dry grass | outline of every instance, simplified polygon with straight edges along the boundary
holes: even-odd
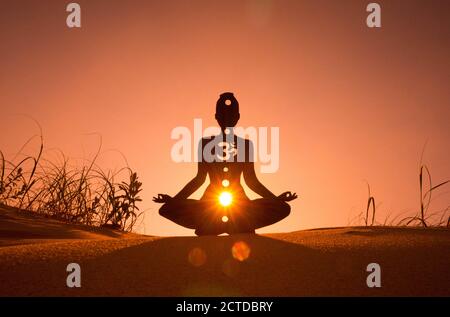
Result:
[[[79,166],[71,165],[70,161],[63,153],[59,152],[59,163],[44,158],[44,139],[41,132],[38,136],[40,143],[39,148],[35,155],[24,155],[23,150],[35,137],[31,138],[23,145],[18,154],[9,161],[0,150],[0,204],[12,206],[22,209],[31,210],[43,215],[73,223],[77,223],[95,226],[109,226],[119,230],[131,231],[140,215],[137,203],[141,201],[139,194],[142,189],[136,173],[127,166],[115,172],[110,170],[104,171],[96,164],[101,148],[101,141],[94,159]]]
[[[367,183],[368,189],[368,198],[365,213],[360,212],[352,222],[360,223],[363,222],[367,226],[373,226],[375,223],[386,226],[403,226],[416,225],[426,227],[433,226],[431,227],[450,226],[450,206],[447,206],[445,209],[432,212],[429,211],[432,201],[432,194],[450,182],[450,180],[443,181],[434,186],[430,170],[427,165],[422,163],[424,151],[422,155],[420,162],[419,175],[419,183],[420,205],[417,214],[399,219],[401,215],[399,214],[389,221],[390,215],[387,216],[383,223],[376,223],[376,210],[375,198],[371,193],[371,189],[369,183]],[[369,223],[369,214],[371,210],[371,220]]]

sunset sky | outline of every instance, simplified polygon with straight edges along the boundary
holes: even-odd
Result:
[[[450,1],[377,1],[382,7],[382,28],[374,29],[366,27],[366,6],[370,1],[279,0],[225,1],[128,1],[98,0],[80,1],[83,27],[70,30],[66,25],[66,6],[71,1],[10,1],[0,0],[0,149],[11,158],[27,139],[39,131],[27,114],[42,125],[47,150],[57,148],[74,158],[93,158],[98,143],[97,133],[102,135],[103,151],[99,163],[106,168],[118,168],[124,165],[121,151],[143,182],[141,210],[146,210],[141,232],[157,235],[188,235],[194,233],[158,216],[159,206],[150,200],[157,193],[176,194],[196,173],[196,163],[174,163],[169,153],[175,141],[169,136],[174,127],[183,126],[193,129],[194,118],[201,118],[205,127],[214,125],[215,103],[221,93],[231,90],[240,102],[241,126],[280,127],[280,168],[275,174],[258,174],[261,181],[276,194],[289,190],[297,192],[299,198],[291,203],[292,211],[290,217],[257,232],[278,232],[320,227],[345,226],[366,207],[368,181],[378,204],[377,220],[383,222],[387,215],[413,215],[419,208],[418,168],[422,149],[428,141],[423,161],[429,165],[435,184],[450,178],[450,96],[449,89],[450,59]],[[434,202],[430,211],[442,209],[449,205],[449,194],[442,194]],[[36,142],[25,149],[30,154],[37,150]]]

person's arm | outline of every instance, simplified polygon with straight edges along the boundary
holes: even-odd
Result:
[[[264,198],[275,198],[276,196],[259,181],[255,173],[254,167],[254,163],[252,162],[248,162],[244,165],[243,174],[245,182],[250,189]]]
[[[264,198],[275,198],[276,196],[261,183],[258,179],[255,172],[254,163],[254,150],[253,143],[249,140],[245,140],[245,162],[243,170],[244,181],[250,189],[259,195]]]
[[[198,169],[197,174],[192,180],[188,182],[180,192],[173,197],[175,199],[186,199],[192,194],[204,183],[206,179],[207,173],[205,166],[205,163],[199,162],[198,165]]]

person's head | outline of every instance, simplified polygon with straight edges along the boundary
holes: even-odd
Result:
[[[222,130],[228,127],[234,127],[237,123],[240,117],[239,108],[239,104],[237,100],[231,92],[226,92],[221,94],[216,104],[216,112],[215,117],[218,123]]]

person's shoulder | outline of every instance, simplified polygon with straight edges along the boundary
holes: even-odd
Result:
[[[209,142],[215,139],[217,137],[214,135],[210,135],[212,136],[206,136],[201,138],[201,142]]]
[[[245,146],[250,147],[248,146],[253,146],[253,142],[250,139],[244,138],[237,136],[237,142],[240,144],[245,144]]]
[[[212,135],[210,136],[206,136],[201,138],[199,142],[200,145],[204,146],[215,139],[216,136]]]

